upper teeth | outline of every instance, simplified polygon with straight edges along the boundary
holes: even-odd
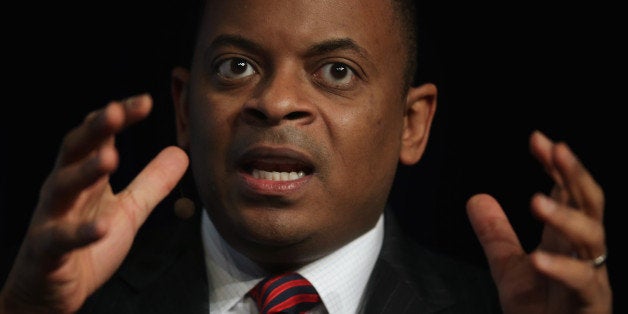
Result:
[[[292,172],[287,172],[267,171],[256,169],[255,168],[252,172],[253,177],[257,179],[262,179],[278,181],[289,181],[298,179],[305,176],[304,171]]]

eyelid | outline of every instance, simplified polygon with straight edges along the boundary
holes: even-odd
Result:
[[[364,81],[353,67],[345,62],[337,61],[329,61],[331,62],[326,62],[317,67],[312,75],[314,79],[314,83],[318,86],[334,94],[338,94],[346,92],[351,91],[357,88],[360,81]],[[349,77],[349,81],[347,83],[337,82],[339,81],[334,82],[332,77],[331,81],[326,78],[329,73],[320,73],[324,71],[332,70],[335,64],[341,64],[347,68]],[[341,81],[345,79],[344,77]]]
[[[327,63],[322,65],[319,69],[320,70],[324,70],[322,69],[329,70],[335,70],[336,66],[338,65],[342,65],[342,66],[347,68],[348,72],[353,76],[351,77],[356,77],[357,75],[355,70],[351,67],[350,66],[340,62],[334,62],[332,63]]]
[[[253,69],[256,73],[260,73],[260,68],[258,64],[252,59],[246,56],[238,54],[229,53],[225,54],[218,55],[211,60],[210,65],[211,70],[215,73],[219,67],[221,65],[228,60],[241,59],[248,63]]]
[[[235,53],[226,53],[217,55],[207,63],[206,74],[216,88],[221,89],[232,89],[246,86],[256,81],[260,74],[259,68],[255,62],[255,61],[248,57]],[[247,72],[251,72],[241,76],[243,74],[227,73],[232,69],[227,69],[226,72],[221,71],[221,67],[227,66],[231,66],[235,60],[241,60],[247,63]]]
[[[328,57],[317,61],[313,72],[315,73],[328,64],[341,63],[345,65],[360,79],[368,82],[368,77],[366,73],[361,66],[357,63],[349,59],[343,58],[332,57]]]

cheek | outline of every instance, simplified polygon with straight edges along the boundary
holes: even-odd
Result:
[[[229,165],[228,156],[229,146],[234,136],[234,122],[238,115],[236,106],[232,103],[219,98],[202,95],[193,100],[190,110],[190,131],[192,135],[190,143],[190,154],[192,170],[199,195],[205,207],[210,208],[225,208],[225,203],[220,200],[230,200],[230,191],[227,187],[231,178],[230,173],[233,169]]]
[[[340,118],[336,120],[337,124],[329,127],[335,136],[331,143],[334,159],[337,163],[330,184],[334,193],[332,198],[335,202],[340,203],[343,210],[333,212],[343,225],[372,226],[387,201],[399,158],[400,134],[402,118],[400,113],[398,118],[393,112],[385,112],[384,106],[393,104],[383,104],[371,101],[341,112],[336,112]],[[343,213],[341,219],[339,213]]]
[[[232,127],[234,119],[237,117],[237,112],[226,110],[236,106],[220,105],[225,103],[219,100],[206,97],[200,97],[192,103],[190,110],[191,157],[193,163],[197,164],[196,168],[201,168],[199,173],[211,173],[211,176],[219,175],[224,169],[228,147],[230,141],[233,136]],[[210,176],[205,176],[208,180]]]
[[[206,159],[208,153],[217,151],[221,144],[218,140],[224,137],[226,134],[224,126],[220,126],[221,120],[216,118],[216,112],[207,109],[207,106],[203,105],[193,105],[194,109],[190,111],[191,121],[190,127],[191,141],[191,150],[194,156],[200,159]]]
[[[374,99],[369,99],[366,105],[360,107],[342,114],[343,118],[339,120],[338,129],[340,129],[338,138],[337,140],[341,143],[337,146],[345,148],[343,155],[354,161],[359,161],[355,164],[363,164],[370,169],[374,166],[379,165],[380,167],[387,164],[395,163],[398,158],[403,120],[402,115],[389,108],[394,105],[378,102]]]
[[[368,201],[375,201],[385,197],[392,182],[399,158],[403,117],[399,110],[393,110],[396,104],[377,101],[374,97],[370,97],[361,104],[352,108],[348,106],[333,114],[343,118],[336,119],[337,123],[329,127],[333,135],[331,146],[344,175],[336,177],[348,194],[367,194],[367,198],[374,197]]]
[[[212,151],[221,152],[232,136],[232,129],[234,122],[238,115],[238,106],[224,99],[217,97],[211,97],[207,95],[203,95],[195,98],[191,106],[190,111],[191,134],[193,134],[192,140],[198,146],[202,146],[208,151]]]

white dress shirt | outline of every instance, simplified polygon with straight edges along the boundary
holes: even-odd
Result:
[[[367,283],[382,246],[383,240],[383,214],[379,219],[374,228],[336,251],[301,268],[297,272],[310,281],[321,297],[323,304],[307,313],[318,313],[341,314],[355,313],[358,309]],[[218,233],[205,210],[203,210],[201,229],[208,277],[209,291],[210,313],[259,313],[253,300],[244,295],[267,275],[263,270],[248,258],[231,247]]]

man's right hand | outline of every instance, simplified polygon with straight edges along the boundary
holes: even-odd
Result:
[[[118,153],[115,147],[115,136],[126,127],[147,117],[152,107],[152,98],[148,95],[140,95],[120,102],[112,102],[104,108],[89,114],[81,125],[72,130],[65,136],[54,167],[41,188],[37,205],[25,237],[5,285],[0,292],[0,313],[71,313],[79,310],[86,298],[112,276],[127,254],[138,230],[152,210],[176,185],[183,175],[189,163],[187,155],[178,147],[168,147],[158,154],[124,190],[114,195],[108,178],[118,166]]]

